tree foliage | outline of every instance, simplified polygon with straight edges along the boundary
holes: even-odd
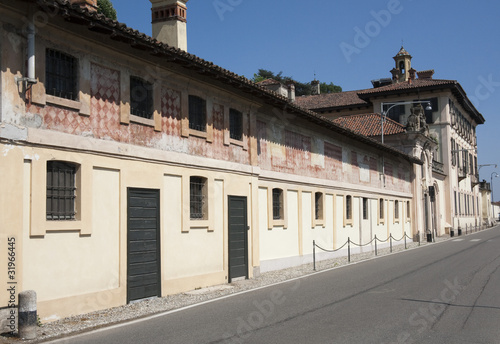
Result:
[[[112,0],[97,0],[98,12],[103,14],[108,18],[115,20],[117,20],[117,13],[111,1]]]
[[[258,73],[255,73],[251,81],[260,82],[267,79],[273,79],[282,83],[285,84],[289,81],[293,81],[295,85],[296,96],[311,95],[312,91],[312,87],[310,83],[305,83],[294,80],[293,77],[283,76],[281,71],[276,74],[271,71],[263,69],[259,69]],[[342,92],[342,88],[340,86],[336,85],[331,82],[328,84],[325,82],[320,82],[320,90],[322,94],[327,93],[333,93]]]

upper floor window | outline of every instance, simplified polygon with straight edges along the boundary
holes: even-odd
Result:
[[[76,58],[72,56],[53,49],[46,49],[46,70],[45,81],[46,93],[58,97],[72,100],[76,100],[78,95],[78,91],[77,87],[78,83],[78,62]]]
[[[153,84],[146,81],[138,77],[130,76],[130,90],[131,110],[131,114],[148,119],[151,119],[153,114]]]
[[[202,177],[198,177],[192,176],[190,179],[190,220],[205,220],[207,217],[207,202],[206,204],[207,196],[207,179]]]
[[[76,212],[75,210],[76,190],[76,176],[78,165],[61,161],[47,161],[46,188],[46,220],[74,220]]]
[[[284,218],[283,213],[283,190],[276,188],[275,187],[272,191],[273,214],[273,219],[275,220],[279,220]]]
[[[206,132],[207,117],[206,110],[206,101],[198,96],[189,95],[189,128],[195,130],[199,131]]]
[[[230,109],[229,114],[229,120],[230,138],[232,139],[241,141],[243,138],[243,114],[240,112],[234,109]]]

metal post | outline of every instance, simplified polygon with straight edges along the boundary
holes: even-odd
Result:
[[[407,247],[406,234],[406,233],[404,235],[405,249],[406,251]]]
[[[315,249],[316,245],[315,244],[315,240],[313,240],[313,270],[316,271],[316,266],[315,253]]]
[[[348,237],[348,260],[349,264],[351,262],[350,255],[350,237]]]
[[[35,339],[37,336],[37,313],[36,296],[36,292],[32,290],[28,290],[19,293],[19,309],[18,330],[18,334],[20,338],[27,340]]]
[[[375,234],[375,254],[377,257],[377,237]]]
[[[392,254],[392,234],[390,234],[390,251]]]

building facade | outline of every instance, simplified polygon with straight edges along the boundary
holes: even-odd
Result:
[[[392,78],[372,80],[373,88],[336,94],[325,94],[297,98],[297,104],[332,119],[336,123],[361,134],[381,140],[387,144],[407,152],[412,151],[424,161],[420,172],[415,173],[420,176],[420,187],[415,190],[421,210],[423,230],[433,232],[437,235],[465,230],[487,224],[482,219],[481,211],[483,207],[478,178],[476,127],[486,121],[474,106],[459,83],[453,80],[439,80],[433,78],[434,70],[416,71],[411,64],[412,57],[403,47],[394,58],[396,66],[391,70]],[[382,135],[382,122],[387,125]]]
[[[169,27],[181,34],[171,46],[96,14],[94,1],[51,0],[13,1],[0,0],[0,90],[0,244],[4,247],[13,242],[14,260],[0,256],[0,280],[3,285],[15,283],[15,291],[36,290],[41,321],[122,305],[135,300],[166,295],[219,284],[311,260],[312,240],[328,249],[338,248],[348,240],[364,244],[376,235],[380,238],[412,236],[418,231],[414,190],[421,159],[346,129],[317,114],[300,107],[284,97],[186,52],[181,28],[171,21],[186,22],[185,2],[153,2],[153,23],[166,22],[167,28],[157,28],[159,40],[170,36]],[[11,296],[1,293],[0,308],[9,307]]]

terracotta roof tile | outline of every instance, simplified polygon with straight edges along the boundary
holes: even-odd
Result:
[[[438,86],[442,86],[446,85],[455,86],[458,82],[454,80],[423,79],[417,79],[410,82],[404,82],[396,83],[376,88],[359,91],[359,95],[361,98],[365,98],[364,95],[378,94],[386,92],[403,91],[414,89],[418,89],[422,90],[422,88],[428,87],[430,88]]]
[[[274,79],[270,78],[267,79],[259,82],[257,82],[257,84],[262,86],[275,85],[279,85],[280,83],[280,82]]]
[[[316,95],[308,96],[296,97],[296,105],[309,109],[319,109],[332,107],[353,106],[359,105],[357,106],[369,105],[369,103],[358,96],[359,91],[345,91],[347,92],[332,93]]]
[[[358,134],[371,137],[372,136],[381,136],[381,115],[377,113],[371,113],[367,114],[345,116],[334,119],[333,122],[342,127],[349,129]],[[384,135],[391,135],[405,132],[405,127],[392,119],[386,118],[384,125]]]

